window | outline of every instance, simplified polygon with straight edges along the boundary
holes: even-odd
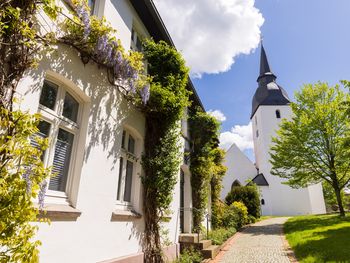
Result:
[[[127,131],[123,129],[122,137],[121,152],[121,156],[119,160],[119,173],[118,180],[117,197],[117,201],[127,204],[131,203],[132,195],[131,197],[133,182],[133,176],[135,172],[136,168],[136,164],[138,159],[135,154],[136,152],[136,141],[134,137]]]
[[[277,119],[281,118],[281,115],[279,110],[276,110],[275,114],[276,112],[276,118],[279,118]]]
[[[261,205],[265,205],[265,200],[263,199],[261,199]]]
[[[54,176],[49,179],[48,189],[51,190],[66,193],[67,185],[71,168],[71,160],[75,141],[79,131],[78,120],[80,107],[79,103],[72,94],[68,92],[65,88],[55,84],[55,83],[45,80],[42,89],[39,102],[39,111],[42,115],[42,119],[38,126],[39,131],[38,135],[42,137],[50,137],[50,144],[48,149],[43,154],[42,159],[47,166],[52,166],[52,171]]]
[[[132,50],[142,52],[142,38],[140,34],[134,29],[136,28],[132,28],[131,35],[131,47],[130,47]]]
[[[94,14],[95,4],[96,0],[88,0],[88,4],[90,8],[91,12],[90,12],[92,16]]]
[[[259,137],[259,132],[260,131],[256,130],[256,137]]]

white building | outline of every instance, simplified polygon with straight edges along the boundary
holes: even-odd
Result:
[[[58,175],[49,179],[44,208],[52,224],[36,223],[39,227],[37,238],[43,243],[40,249],[40,263],[105,262],[143,262],[142,243],[144,220],[142,213],[142,184],[140,178],[142,171],[140,160],[144,145],[145,119],[142,113],[128,104],[123,94],[108,82],[106,72],[93,63],[83,64],[76,49],[59,44],[54,54],[45,56],[40,62],[38,68],[28,73],[20,83],[18,93],[22,100],[19,108],[35,113],[39,112],[43,116],[39,127],[42,135],[50,137],[50,145],[45,154],[44,161],[46,165],[51,166]],[[152,37],[156,40],[163,40],[173,45],[172,41],[152,1],[148,0],[103,0],[89,1],[95,15],[106,18],[117,31],[124,48],[138,48],[140,37]],[[190,212],[180,212],[180,207],[191,208],[191,193],[189,166],[185,162],[179,169],[178,182],[175,187],[171,209],[172,213],[164,225],[168,232],[168,240],[171,244],[164,253],[173,259],[178,253],[178,237],[180,232],[189,232],[191,228]],[[187,87],[192,90],[194,104],[203,107],[190,81]],[[187,146],[188,134],[186,120],[183,121],[183,143]],[[68,8],[62,0],[61,6]]]
[[[260,70],[260,74],[257,80],[258,86],[252,101],[252,111],[251,118],[253,130],[254,151],[256,163],[255,164],[256,169],[254,174],[253,168],[253,164],[243,160],[242,155],[235,146],[230,148],[227,153],[226,162],[228,169],[225,181],[225,192],[230,188],[233,182],[237,179],[242,185],[247,180],[252,179],[259,187],[261,196],[262,212],[263,215],[287,215],[314,214],[325,213],[325,204],[321,184],[313,185],[306,188],[298,189],[294,189],[282,183],[284,179],[271,175],[270,150],[272,137],[276,135],[276,131],[282,118],[290,118],[292,113],[288,96],[285,90],[275,82],[276,76],[271,72],[263,45],[262,45],[261,49]]]

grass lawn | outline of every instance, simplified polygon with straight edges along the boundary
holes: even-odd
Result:
[[[303,262],[350,262],[350,215],[348,214],[346,218],[341,218],[335,214],[333,215],[309,216],[299,216],[291,218],[285,223],[284,228],[287,240],[294,251],[298,261]]]

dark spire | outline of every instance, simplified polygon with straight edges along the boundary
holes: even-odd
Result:
[[[272,73],[268,62],[265,50],[262,43],[261,44],[260,67],[260,74],[257,80],[258,84],[258,87],[254,95],[252,103],[252,108],[251,119],[260,105],[289,105],[290,101],[286,92],[282,87],[278,85],[275,81],[277,77]]]
[[[260,74],[257,81],[259,81],[259,79],[265,76],[272,76],[276,78],[276,77],[272,72],[269,65],[267,57],[262,41],[261,42],[261,46],[260,63]]]
[[[269,64],[267,58],[266,53],[262,42],[261,44],[261,48],[260,65],[260,75],[262,75],[267,72],[271,72]]]

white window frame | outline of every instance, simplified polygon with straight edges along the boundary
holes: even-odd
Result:
[[[125,131],[124,146],[123,143],[123,138],[122,140],[120,154],[118,162],[118,166],[116,194],[116,205],[124,207],[131,208],[133,203],[133,195],[135,191],[136,175],[138,168],[140,164],[140,158],[138,157],[139,153],[140,145],[140,141],[137,136],[128,129],[124,128],[122,132],[122,139]],[[131,178],[130,201],[125,201],[124,198],[126,184],[127,161],[131,161],[133,164],[133,169]],[[134,153],[129,152],[128,150],[129,138],[131,135],[134,140]],[[121,158],[123,158],[122,174],[120,176],[120,164]],[[120,199],[118,199],[119,188],[120,186]]]
[[[49,146],[45,154],[43,162],[46,167],[52,166],[54,160],[55,150],[59,129],[67,131],[73,134],[74,138],[71,153],[67,178],[65,191],[63,192],[49,189],[49,185],[50,177],[47,180],[46,196],[55,198],[58,202],[59,198],[63,203],[68,203],[68,194],[71,190],[73,177],[73,173],[75,166],[76,153],[79,136],[82,113],[83,113],[83,101],[67,86],[50,78],[46,78],[45,81],[54,84],[58,89],[54,108],[53,110],[39,103],[38,113],[42,114],[40,119],[51,124],[48,136],[49,140]],[[63,116],[62,116],[64,100],[67,91],[78,103],[79,105],[77,116],[77,121],[75,122]],[[41,96],[41,91],[40,93],[39,100]]]

